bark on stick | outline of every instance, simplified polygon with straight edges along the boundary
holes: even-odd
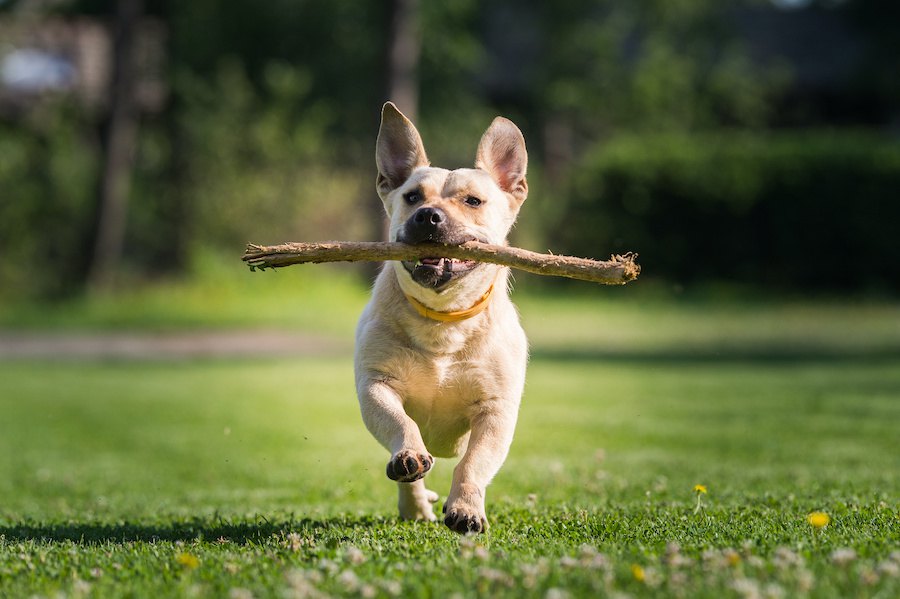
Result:
[[[248,263],[250,270],[282,267],[302,263],[409,260],[431,257],[444,257],[492,263],[542,275],[565,277],[609,285],[621,285],[635,279],[640,274],[640,265],[636,263],[637,254],[614,255],[607,261],[603,261],[560,255],[538,253],[513,247],[491,245],[473,241],[457,245],[424,244],[412,245],[394,242],[354,242],[332,241],[317,243],[288,243],[272,246],[248,245],[242,260]]]

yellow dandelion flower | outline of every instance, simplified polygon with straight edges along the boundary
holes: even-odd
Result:
[[[191,554],[187,553],[179,553],[175,559],[177,563],[187,569],[196,569],[200,564],[199,559],[195,556]]]
[[[696,495],[697,502],[693,513],[699,513],[702,508],[703,510],[702,501],[702,496],[707,493],[707,487],[701,484],[697,484],[693,487],[693,491]]]
[[[640,565],[636,564],[631,564],[631,572],[635,580],[639,582],[644,582],[645,578],[645,571]]]
[[[811,512],[807,517],[807,521],[812,527],[816,529],[820,529],[828,525],[831,520],[830,516],[826,513],[816,511],[818,512]]]

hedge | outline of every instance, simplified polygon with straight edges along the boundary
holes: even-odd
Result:
[[[639,251],[645,274],[684,283],[714,280],[728,280],[781,288],[900,291],[900,144],[895,140],[857,132],[819,131],[761,134],[731,133],[685,136],[627,137],[601,144],[585,156],[572,175],[569,192],[559,226],[551,233],[554,245],[585,256],[604,251]]]

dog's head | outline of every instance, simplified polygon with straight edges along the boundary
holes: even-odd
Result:
[[[472,240],[502,245],[527,195],[527,154],[522,133],[511,121],[498,116],[483,135],[476,152],[475,167],[452,170],[430,167],[419,133],[411,122],[390,102],[383,109],[376,151],[377,176],[376,187],[390,219],[390,240],[413,244],[458,244]],[[486,266],[475,262],[444,258],[438,254],[415,262],[402,262],[403,271],[418,285],[439,292],[454,287],[453,283],[483,270]]]

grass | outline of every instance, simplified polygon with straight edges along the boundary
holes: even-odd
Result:
[[[354,321],[366,299],[367,291],[349,266],[322,265],[312,268],[296,268],[251,272],[236,256],[229,260],[200,253],[192,267],[193,274],[185,278],[167,278],[151,281],[134,281],[113,293],[100,292],[69,299],[53,305],[8,299],[4,301],[0,289],[0,330],[53,331],[86,330],[174,330],[224,328],[239,329],[265,327],[344,335],[353,331]]]
[[[129,362],[0,361],[0,596],[131,596],[266,597],[270,596],[527,597],[601,596],[748,597],[760,596],[885,597],[900,594],[900,455],[895,449],[900,411],[900,312],[891,302],[860,304],[835,302],[699,303],[603,292],[564,296],[518,295],[534,353],[515,442],[507,463],[488,492],[489,533],[463,539],[437,525],[396,522],[393,485],[382,473],[388,455],[368,436],[358,416],[349,357]],[[221,301],[229,305],[200,319],[202,303],[159,304],[154,315],[105,320],[73,308],[68,316],[50,316],[66,327],[264,326],[291,312],[291,299],[257,295],[276,315],[246,316],[252,295],[240,289]],[[308,286],[293,310],[321,306],[317,329],[348,336],[352,327],[340,320],[364,302],[364,291],[342,282],[330,310],[326,300],[334,286]],[[443,459],[429,476],[429,484],[445,498],[453,464]],[[817,530],[806,519],[813,510],[828,513],[830,524]],[[287,325],[301,329],[307,316],[295,316]],[[133,307],[150,300],[135,295],[125,301]],[[697,510],[696,484],[707,486]],[[201,297],[197,289],[183,288],[184,297]]]

